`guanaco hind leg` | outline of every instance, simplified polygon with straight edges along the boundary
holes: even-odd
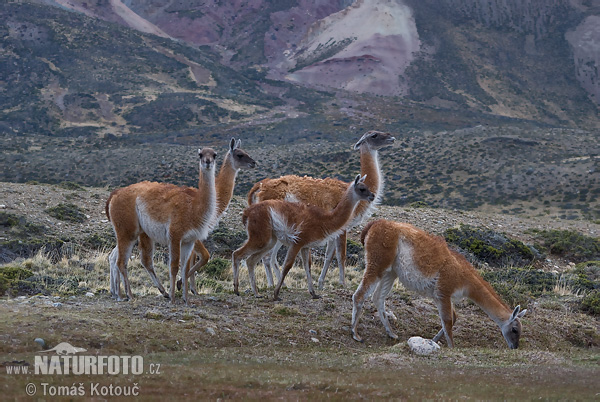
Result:
[[[191,292],[195,295],[199,294],[198,293],[196,287],[195,273],[208,262],[210,258],[210,254],[202,242],[196,241],[194,245],[194,250],[199,259],[192,265],[193,260],[194,259],[190,258],[186,266],[186,278],[188,279]]]
[[[109,271],[110,287],[110,291],[111,295],[114,299],[121,300],[121,291],[120,287],[121,281],[121,276],[117,265],[118,247],[115,247],[109,255],[109,264],[110,268]]]
[[[238,249],[232,253],[232,263],[233,277],[234,293],[239,296],[239,266],[242,260],[249,258],[253,255],[259,255],[263,256],[276,245],[272,239],[269,243],[256,249],[256,246],[252,246],[248,241]],[[251,287],[254,279],[254,267],[259,260],[257,260],[252,267],[251,282]],[[254,295],[259,295],[256,291]],[[247,263],[248,266],[251,265]]]
[[[119,281],[117,287],[118,300],[124,300],[128,300],[133,298],[127,274],[127,263],[131,255],[132,249],[133,249],[134,241],[118,241],[118,247],[116,264],[118,268],[120,275],[119,279],[117,275],[117,281]],[[125,297],[126,298],[122,299],[120,295],[120,278],[123,279],[125,290]]]
[[[138,248],[140,252],[140,257],[142,265],[147,271],[155,285],[164,297],[169,298],[168,293],[167,293],[157,277],[153,265],[154,245],[154,241],[144,233],[141,233],[139,236]]]
[[[352,298],[353,302],[352,320],[351,329],[352,336],[356,341],[363,342],[357,331],[358,322],[362,314],[365,300],[373,293],[380,283],[381,279],[373,275],[366,274],[359,285]]]
[[[392,330],[388,318],[388,314],[385,309],[385,300],[391,289],[394,282],[397,277],[396,273],[392,270],[384,272],[378,286],[377,286],[373,295],[373,302],[376,304],[379,317],[389,337],[393,339],[397,339],[398,337]]]

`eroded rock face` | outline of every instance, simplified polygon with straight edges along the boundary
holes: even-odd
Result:
[[[340,88],[361,93],[372,93],[382,95],[405,95],[409,87],[397,78],[403,75],[406,68],[412,61],[420,48],[419,36],[411,9],[400,2],[391,2],[380,0],[358,0],[351,6],[314,23],[296,51],[289,49],[287,66],[292,72],[286,78],[298,82]]]
[[[597,104],[600,100],[600,73],[599,69],[600,63],[600,16],[589,16],[573,30],[567,33],[566,38],[569,42],[572,48],[577,79],[585,90],[592,96]]]

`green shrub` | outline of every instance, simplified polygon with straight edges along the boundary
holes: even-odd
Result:
[[[46,213],[51,216],[55,218],[63,221],[77,223],[81,223],[85,222],[87,218],[83,210],[79,207],[73,204],[62,204],[46,209]]]
[[[538,239],[541,243],[541,246],[551,254],[557,255],[575,262],[579,262],[600,259],[600,239],[584,235],[575,231],[567,230],[544,230],[536,233]]]
[[[19,225],[20,219],[18,216],[5,212],[0,212],[0,226],[10,228]]]
[[[596,290],[586,294],[582,300],[581,304],[582,310],[594,315],[600,316],[600,290]]]
[[[227,280],[228,272],[231,267],[231,261],[220,257],[213,258],[201,269],[203,274],[210,278],[217,280]]]
[[[205,243],[206,247],[213,253],[220,256],[225,256],[229,258],[231,255],[231,251],[240,247],[245,241],[247,236],[245,230],[237,231],[233,231],[227,227],[221,222],[211,234]]]
[[[415,201],[417,202],[412,202],[409,206],[416,209],[419,208],[426,208],[430,206],[425,202],[423,201]]]
[[[74,190],[72,191],[79,190],[84,190],[86,189],[77,183],[69,181],[64,181],[56,185],[59,187],[68,190]]]
[[[4,266],[0,268],[0,297],[8,292],[13,295],[16,295],[23,292],[20,292],[24,286],[23,282],[28,278],[32,277],[33,273],[29,270],[14,266]]]
[[[203,288],[213,289],[211,290],[215,293],[221,293],[225,291],[225,287],[223,284],[212,278],[208,278],[204,277],[206,278],[201,278],[197,283],[197,289],[199,290]]]
[[[588,262],[577,264],[574,270],[571,271],[572,277],[570,281],[571,285],[576,289],[580,289],[585,291],[590,290],[600,290],[600,261],[588,261]]]
[[[511,239],[502,234],[493,231],[488,229],[475,228],[470,226],[461,224],[458,228],[450,228],[446,230],[445,237],[446,241],[459,247],[463,250],[473,255],[481,261],[497,266],[517,265],[521,266],[529,264],[535,259],[536,254],[534,250],[516,239]]]

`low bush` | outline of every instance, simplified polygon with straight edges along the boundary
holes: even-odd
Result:
[[[515,239],[511,239],[504,235],[488,229],[475,228],[468,225],[461,224],[458,228],[448,228],[445,233],[445,238],[448,243],[456,245],[464,251],[473,255],[479,260],[495,266],[506,266],[511,265],[524,266],[533,262],[536,257],[537,251]]]
[[[79,207],[73,204],[62,204],[46,209],[46,213],[51,216],[57,219],[68,222],[77,223],[81,223],[86,222],[87,218],[83,210]]]
[[[535,231],[536,236],[540,243],[539,247],[551,254],[559,256],[575,262],[580,262],[600,259],[600,239],[584,235],[575,231],[569,230],[545,230],[541,231]]]

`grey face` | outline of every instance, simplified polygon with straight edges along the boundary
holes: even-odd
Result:
[[[215,164],[215,161],[217,154],[212,148],[204,148],[200,150],[199,149],[200,164],[202,169],[209,169],[214,168]]]
[[[234,166],[239,169],[240,168],[255,168],[256,164],[255,160],[254,160],[244,151],[238,148],[232,151],[232,155]]]
[[[510,349],[517,349],[519,345],[519,341],[522,329],[521,323],[519,319],[516,319],[503,327],[502,331],[503,335]]]
[[[374,195],[366,184],[362,182],[357,182],[354,187],[354,191],[356,191],[356,193],[361,200],[366,200],[370,202],[372,202],[375,198],[375,193]]]
[[[379,131],[372,130],[364,134],[359,141],[355,144],[354,149],[359,149],[363,145],[367,146],[373,150],[378,150],[385,147],[393,144],[396,138],[391,135],[392,134]]]

